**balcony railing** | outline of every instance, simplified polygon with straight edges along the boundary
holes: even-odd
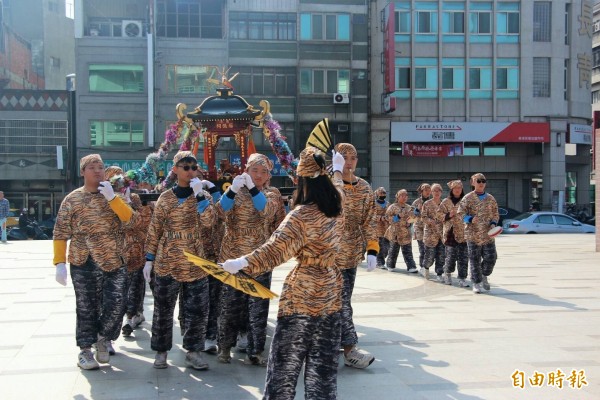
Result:
[[[68,146],[68,121],[39,120],[0,120],[0,154],[5,155],[39,155],[48,156],[56,154],[56,146]]]

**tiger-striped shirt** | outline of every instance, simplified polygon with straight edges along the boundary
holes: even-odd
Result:
[[[452,228],[455,239],[457,243],[465,243],[465,231],[464,227],[465,225],[462,219],[458,213],[459,203],[454,204],[450,198],[447,198],[442,201],[438,210],[438,216],[443,223],[443,241],[445,242],[447,235],[451,228]],[[451,219],[445,219],[452,209],[454,209],[456,213]]]
[[[464,196],[460,202],[458,212],[463,220],[466,215],[472,216],[476,217],[475,223],[467,223],[465,229],[465,235],[467,241],[476,243],[478,245],[482,245],[495,241],[486,233],[493,227],[492,222],[498,223],[499,219],[498,205],[494,197],[490,193],[485,193],[483,200],[480,200],[478,195],[474,190]]]
[[[423,240],[424,244],[429,247],[435,247],[442,239],[442,229],[443,225],[438,216],[438,209],[441,203],[437,203],[433,198],[424,202],[421,212],[421,217],[424,225]]]
[[[415,240],[423,240],[424,228],[424,223],[421,214],[416,214],[416,220],[413,225],[414,234]],[[425,201],[420,195],[412,204],[415,210],[422,212],[422,208]]]
[[[408,221],[409,218],[414,217],[412,208],[406,204],[393,203],[388,208],[386,214],[387,217],[390,222],[390,225],[386,232],[385,236],[389,241],[397,243],[402,246],[410,244],[412,239],[410,229],[410,224]],[[399,221],[395,222],[393,217],[397,215],[400,217]]]
[[[134,223],[126,227],[125,232],[125,258],[128,272],[132,272],[143,268],[146,260],[145,257],[144,247],[148,229],[151,219],[154,205],[150,202],[147,206],[142,205],[139,195],[131,193],[131,206],[136,212],[138,216]]]
[[[375,215],[375,219],[377,227],[377,234],[376,232],[377,237],[383,237],[388,228],[390,224],[386,215],[386,212],[391,204],[385,200],[384,203],[379,203],[375,198],[374,205]]]

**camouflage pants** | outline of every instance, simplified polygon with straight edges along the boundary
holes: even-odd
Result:
[[[268,315],[270,300],[254,297],[243,293],[226,285],[222,287],[221,302],[221,310],[218,320],[218,342],[219,348],[226,349],[230,349],[235,346],[238,333],[243,332],[247,326],[248,337],[247,355],[256,355],[264,352],[266,340]],[[272,272],[261,275],[255,278],[257,282],[270,289]]]
[[[435,263],[435,271],[437,275],[442,275],[444,271],[445,247],[440,239],[435,247],[425,246],[425,249],[423,263],[423,267],[428,269]]]
[[[380,250],[377,255],[377,265],[380,266],[384,266],[386,262],[386,258],[388,255],[390,245],[390,241],[388,240],[384,237],[379,237],[379,244]]]
[[[423,240],[417,240],[417,242],[419,250],[419,265],[420,267],[424,267],[423,261],[424,261],[425,246]]]
[[[128,272],[127,283],[128,291],[127,289],[126,308],[127,319],[130,319],[138,313],[143,313],[145,292],[145,281],[143,275],[143,270],[141,269],[132,272]]]
[[[218,317],[220,313],[221,307],[220,300],[221,302],[221,295],[223,283],[209,275],[209,288],[210,292],[209,297],[209,313],[207,331],[206,335],[207,339],[216,340],[218,336]]]
[[[183,348],[188,351],[201,351],[204,347],[208,315],[208,306],[209,296],[208,279],[205,278],[190,282],[180,282],[169,276],[163,276],[155,275],[154,292],[154,309],[152,327],[151,348],[155,351],[169,351],[172,347],[174,309],[181,289],[181,295],[180,308],[182,308],[183,322],[182,330],[183,338]]]
[[[337,379],[340,333],[340,313],[336,313],[320,317],[312,317],[300,315],[287,316],[278,318],[268,361],[265,390],[263,399],[274,400],[293,400],[295,396],[297,380],[305,363],[304,378],[305,399],[316,400],[337,399]]]
[[[482,283],[482,275],[488,276],[492,274],[497,259],[497,255],[494,240],[484,245],[479,245],[474,242],[467,242],[470,265],[471,279],[474,283]]]
[[[98,335],[114,340],[119,336],[125,305],[127,270],[125,266],[110,272],[106,272],[99,268],[92,259],[88,258],[85,264],[81,266],[70,265],[70,272],[75,293],[76,305],[76,344],[81,348],[88,348],[97,341]]]
[[[351,303],[351,299],[355,282],[357,272],[357,268],[348,268],[342,270],[343,281],[342,296],[341,323],[340,322],[341,330],[341,346],[351,346],[357,344],[358,340],[353,320],[353,311]]]
[[[389,249],[386,267],[389,268],[395,268],[400,249],[401,249],[404,261],[408,269],[413,268],[417,268],[413,257],[412,248],[412,244],[401,245],[396,242],[392,242]]]
[[[444,273],[449,274],[453,273],[455,270],[457,264],[458,267],[458,279],[466,279],[468,274],[468,258],[467,243],[459,243],[454,246],[445,246],[445,252]]]

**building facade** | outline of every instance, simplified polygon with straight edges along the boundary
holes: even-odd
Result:
[[[590,207],[590,184],[591,110],[589,104],[591,73],[592,5],[587,1],[460,1],[377,1],[371,3],[371,24],[380,27],[373,30],[371,64],[381,63],[382,69],[371,69],[371,146],[373,153],[382,154],[382,158],[372,158],[373,184],[412,191],[422,182],[446,182],[452,179],[462,179],[467,189],[469,176],[482,171],[488,179],[488,188],[501,205],[525,211],[535,202],[543,209],[562,210],[565,201]]]

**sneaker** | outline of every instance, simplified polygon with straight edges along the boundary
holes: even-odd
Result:
[[[450,273],[446,273],[444,276],[444,283],[448,285],[452,285],[452,278]]]
[[[247,333],[239,333],[237,339],[236,346],[238,350],[238,351],[242,352],[246,352],[246,351],[248,344]]]
[[[189,351],[186,355],[185,360],[185,364],[190,367],[197,370],[207,370],[209,367],[208,363],[204,361],[199,351]]]
[[[125,324],[124,324],[122,328],[122,332],[123,336],[130,337],[133,331],[132,324],[133,324],[131,319],[127,319]]]
[[[139,327],[141,323],[145,321],[145,318],[143,314],[141,313],[137,313],[136,315],[132,317],[131,321],[132,323],[131,327],[134,329],[138,328]]]
[[[390,272],[394,272],[396,269],[396,267],[385,267],[386,270]]]
[[[376,268],[379,269],[384,269],[385,271],[386,267],[385,265],[377,265]]]
[[[482,292],[481,283],[476,283],[474,284],[473,285],[473,292],[476,293],[480,293]]]
[[[201,351],[213,354],[216,354],[218,349],[217,342],[217,340],[215,339],[206,339],[205,342],[204,349]]]
[[[426,279],[428,279],[429,275],[429,270],[427,268],[421,267],[420,270],[420,274]]]
[[[444,275],[436,275],[436,281],[440,283],[444,283],[445,281],[444,277],[442,276]]]
[[[363,369],[369,366],[374,361],[375,357],[366,351],[362,350],[355,346],[347,353],[349,354],[344,354],[344,364],[347,366],[356,368]]]
[[[482,286],[484,290],[489,291],[490,289],[490,285],[487,278],[488,278],[487,276],[483,276],[482,279]]]
[[[231,363],[231,353],[230,349],[226,349],[220,348],[218,352],[217,360],[222,363]]]
[[[112,341],[108,340],[106,342],[106,346],[109,354],[110,356],[114,356],[116,353],[112,344]]]
[[[249,365],[266,366],[267,364],[267,358],[266,358],[261,354],[257,354],[255,355],[246,355],[245,359],[244,360],[244,364]]]
[[[458,283],[459,285],[459,287],[469,287],[469,283],[464,279],[459,279]]]
[[[108,363],[110,359],[110,356],[106,343],[108,340],[101,336],[98,336],[98,340],[95,345],[96,348],[96,352],[95,356],[96,360],[100,363]]]
[[[167,360],[167,352],[165,351],[163,352],[157,352],[155,357],[155,361],[154,362],[153,367],[157,369],[165,369],[168,367]]]
[[[413,267],[408,269],[408,273],[418,273],[418,271],[416,267]]]
[[[94,370],[99,368],[98,362],[94,359],[94,355],[90,349],[85,349],[80,352],[78,356],[78,360],[77,364],[81,369],[88,370]]]

